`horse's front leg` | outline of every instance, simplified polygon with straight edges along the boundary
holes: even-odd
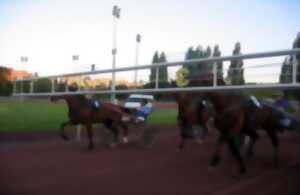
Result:
[[[124,144],[128,143],[129,139],[128,141],[128,125],[124,123],[120,125],[122,128],[123,132],[123,136],[122,140]]]
[[[178,151],[180,151],[184,149],[185,143],[186,138],[183,137],[182,136],[178,147]]]
[[[246,172],[246,168],[245,163],[243,159],[240,154],[240,150],[239,149],[238,144],[234,136],[229,136],[228,139],[228,145],[230,150],[237,161],[239,165],[239,173],[241,173],[242,174]]]
[[[66,126],[68,126],[72,124],[70,120],[66,122],[63,122],[60,126],[60,136],[65,140],[69,140],[69,139],[66,135],[64,130]]]
[[[259,137],[258,133],[253,130],[254,131],[252,131],[246,134],[250,137],[250,142],[249,144],[245,143],[244,143],[247,147],[247,155],[251,157],[252,156],[254,155],[254,148],[255,144],[259,138]],[[248,137],[245,137],[245,141],[246,139]]]
[[[89,142],[88,150],[89,148],[89,150],[93,150],[94,146],[93,139],[92,124],[91,123],[87,123],[86,126],[88,136]]]
[[[272,139],[271,140],[274,150],[273,158],[275,165],[278,165],[279,159],[279,141],[277,133],[274,129],[268,129],[267,132],[268,136]]]
[[[226,139],[226,136],[221,134],[220,134],[217,139],[217,140],[213,154],[210,162],[210,166],[214,167],[218,165],[220,163],[221,159],[220,152],[221,154],[222,148]]]
[[[184,149],[185,145],[186,139],[188,139],[189,135],[188,136],[189,131],[188,133],[188,127],[180,125],[180,142],[178,147],[178,151],[180,151]]]

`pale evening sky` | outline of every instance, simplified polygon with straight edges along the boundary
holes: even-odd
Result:
[[[89,64],[96,64],[97,69],[111,68],[112,30],[112,6],[116,4],[121,8],[121,17],[118,21],[117,42],[118,48],[117,67],[133,65],[135,60],[135,34],[139,32],[142,36],[139,59],[141,64],[149,63],[155,50],[165,51],[170,58],[186,51],[188,47],[192,45],[196,46],[200,44],[204,46],[219,44],[223,55],[230,55],[236,41],[241,41],[243,53],[289,49],[300,28],[300,0],[254,0],[248,1],[226,0],[136,0],[9,0],[0,0],[0,65],[8,66],[18,69],[22,68],[33,72],[37,72],[41,75],[47,75],[84,70],[88,70]],[[72,54],[78,54],[80,58],[78,67],[74,67],[72,60]],[[28,56],[29,60],[26,67],[21,66],[20,56]]]

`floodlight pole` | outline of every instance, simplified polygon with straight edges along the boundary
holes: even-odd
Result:
[[[142,35],[138,34],[136,36],[136,53],[135,64],[136,68],[138,66],[139,52],[139,47],[141,40],[141,36]],[[137,85],[138,79],[137,80],[138,74],[138,70],[136,69],[134,73],[134,84]]]
[[[79,56],[80,55],[73,55],[72,57],[73,63],[73,67],[74,65],[73,69],[74,71],[73,72],[77,71],[76,70],[76,66],[78,66]],[[80,88],[81,79],[79,79],[78,87],[78,91],[82,90]],[[79,76],[80,78],[82,77],[80,76]]]
[[[116,5],[114,5],[113,8],[112,12],[113,18],[113,40],[112,57],[112,68],[113,70],[116,68],[116,64],[117,46],[117,19],[121,18],[120,17],[120,13],[121,9]],[[115,72],[112,72],[111,90],[112,91],[111,98],[112,103],[116,103],[115,85]]]
[[[22,70],[22,69],[26,67],[26,63],[28,62],[28,57],[26,56],[22,56],[21,55],[20,60],[22,64],[22,65],[21,72]],[[21,73],[21,84],[20,85],[21,89],[20,89],[22,94],[23,92],[24,94],[24,88],[23,90],[24,85],[23,81],[24,79],[24,77]],[[22,96],[21,101],[23,101],[24,100]]]

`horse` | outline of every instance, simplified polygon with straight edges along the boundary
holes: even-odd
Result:
[[[97,102],[98,108],[92,105],[96,103],[82,95],[59,95],[57,96],[52,96],[50,101],[56,101],[60,99],[65,100],[68,106],[68,111],[69,121],[63,122],[60,126],[60,132],[61,136],[64,140],[68,140],[68,137],[65,135],[64,128],[69,125],[77,125],[81,124],[85,126],[87,131],[89,142],[88,149],[91,150],[94,148],[92,126],[92,124],[97,123],[102,123],[106,127],[113,132],[114,136],[114,143],[110,146],[114,146],[118,141],[119,129],[122,129],[124,134],[123,140],[124,144],[128,142],[128,127],[127,123],[135,118],[130,114],[126,113],[118,106],[111,103],[105,102]],[[69,91],[73,91],[77,89],[71,90]]]
[[[224,143],[228,144],[230,150],[237,161],[239,166],[239,173],[246,173],[246,168],[244,160],[241,156],[238,142],[240,142],[245,135],[249,136],[251,141],[247,149],[247,154],[252,157],[253,153],[253,149],[255,144],[259,137],[257,130],[261,128],[265,130],[271,139],[274,150],[274,160],[277,161],[278,157],[279,139],[278,141],[277,131],[283,131],[283,129],[294,129],[300,127],[299,122],[295,118],[291,118],[289,124],[285,124],[282,120],[286,115],[273,107],[264,102],[260,104],[256,99],[231,91],[221,91],[217,92],[201,92],[194,94],[190,94],[190,97],[197,98],[198,100],[204,97],[208,98],[214,106],[215,113],[213,116],[216,128],[219,132],[215,149],[210,162],[210,166],[217,166],[220,162],[220,153]],[[212,77],[209,75],[201,79],[196,79],[189,83],[190,86],[207,86],[212,85],[213,81]],[[197,116],[193,116],[200,119],[197,120],[202,122],[202,126],[207,119],[207,116],[199,114],[202,112],[206,113],[207,111],[203,110],[199,110]],[[217,79],[218,85],[225,85],[225,81]],[[192,119],[191,115],[183,117],[187,119]],[[202,107],[197,107],[201,109]]]
[[[178,93],[174,94],[178,107],[177,124],[178,123],[180,131],[180,137],[181,139],[178,148],[179,151],[183,149],[185,145],[186,139],[195,139],[199,143],[201,143],[203,138],[207,135],[208,131],[207,127],[210,120],[213,114],[212,110],[207,101],[200,98],[196,98],[192,95],[188,93]],[[200,127],[201,133],[200,138],[197,139],[195,133],[195,128],[196,126]]]

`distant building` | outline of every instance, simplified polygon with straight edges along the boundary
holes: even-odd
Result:
[[[97,78],[93,79],[88,76],[83,77],[77,76],[73,76],[71,77],[66,77],[62,80],[67,80],[69,85],[74,84],[76,84],[84,88],[90,89],[94,89],[98,87],[103,88],[108,88],[111,84],[111,79],[109,78]],[[138,87],[140,87],[144,84],[140,83],[135,84],[134,82],[130,82],[126,80],[116,80],[116,86],[121,85],[126,86],[129,88]]]
[[[27,78],[31,78],[34,77],[34,74],[24,70],[14,70],[13,68],[5,67],[3,67],[9,71],[7,71],[8,73],[7,78],[9,81],[13,81]]]
[[[30,78],[34,77],[34,74],[26,71],[24,70],[17,70],[11,69],[11,72],[9,77],[11,81],[13,81],[23,79]]]

